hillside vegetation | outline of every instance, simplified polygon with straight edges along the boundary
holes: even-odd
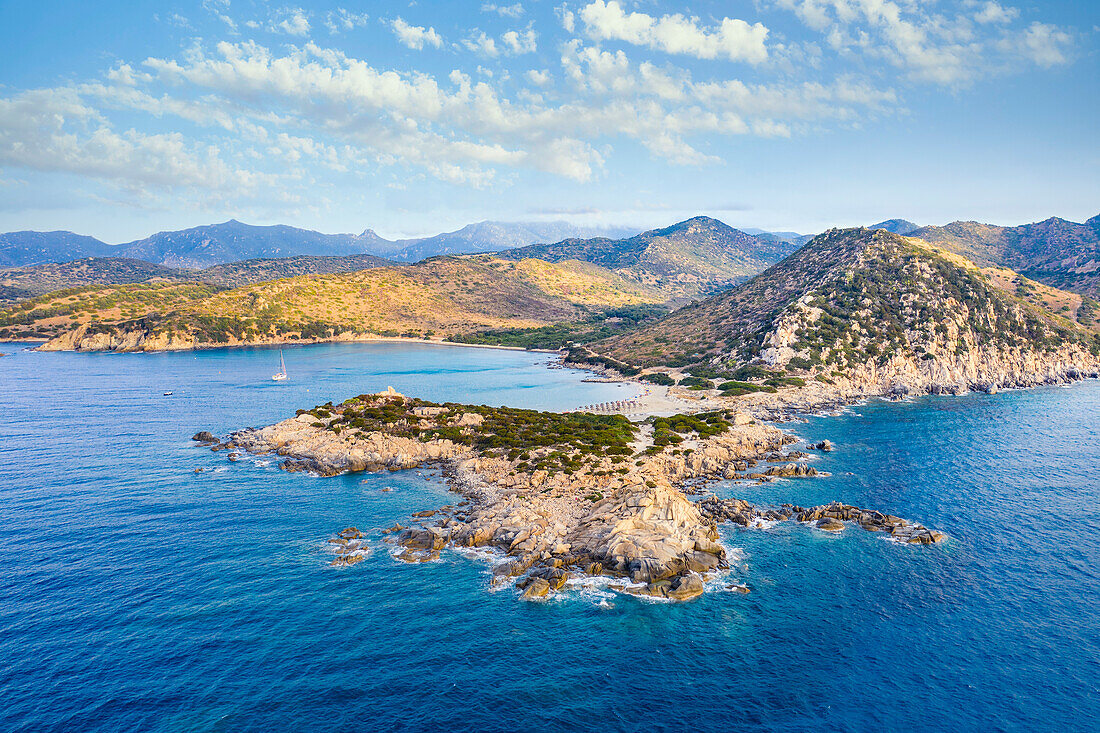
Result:
[[[345,274],[300,276],[227,289],[204,283],[156,283],[80,288],[52,292],[0,310],[0,338],[66,337],[74,348],[144,348],[146,343],[171,343],[173,348],[196,345],[305,339],[353,338],[367,336],[448,337],[491,329],[522,330],[576,322],[590,323],[604,309],[653,301],[642,291],[601,268],[541,264],[517,267],[517,263],[438,258],[414,265],[377,268]]]
[[[8,298],[0,295],[0,299],[12,300],[40,295],[56,290],[93,285],[109,285],[138,283],[156,280],[168,280],[183,279],[180,271],[141,260],[109,257],[91,257],[64,263],[51,263],[0,270],[0,286],[8,289]]]
[[[396,264],[374,255],[355,255],[332,257],[302,255],[288,258],[247,260],[214,266],[201,270],[181,270],[131,258],[95,257],[60,263],[49,263],[0,270],[0,300],[16,300],[44,294],[54,290],[83,287],[89,285],[111,285],[158,281],[180,281],[203,282],[226,287],[231,287],[308,274],[344,273]]]
[[[1004,270],[991,276],[958,255],[939,253],[923,242],[879,230],[830,230],[749,282],[631,332],[594,345],[597,357],[638,367],[692,367],[704,378],[736,379],[739,368],[755,364],[768,369],[823,377],[884,365],[892,359],[952,363],[977,353],[1046,352],[1067,346],[1100,353],[1100,336],[1047,307],[1044,298],[1016,294],[1020,286]]]
[[[568,239],[552,244],[533,245],[500,253],[501,257],[519,260],[531,258],[550,262],[578,260],[608,268],[627,280],[662,293],[666,299],[684,301],[717,292],[758,273],[795,248],[792,243],[752,236],[708,217],[696,217],[669,227],[648,231],[632,237],[616,240],[606,238]]]
[[[925,227],[914,230],[910,235],[959,254],[982,266],[995,265],[1012,269],[1029,278],[1060,289],[1073,291],[1095,299],[1100,297],[1100,215],[1082,224],[1071,222],[1055,217],[1040,222],[1013,227],[1004,227],[974,222],[955,222],[942,227]]]

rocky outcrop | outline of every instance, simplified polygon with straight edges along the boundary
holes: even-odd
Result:
[[[197,343],[193,336],[180,333],[154,333],[142,328],[105,331],[91,328],[89,324],[83,324],[54,338],[36,348],[43,351],[98,351],[143,352],[186,350],[196,348]]]
[[[433,562],[446,547],[495,548],[505,557],[493,571],[494,583],[515,582],[529,601],[557,592],[579,576],[604,575],[623,579],[622,592],[676,601],[688,600],[702,593],[707,578],[728,567],[726,551],[719,541],[717,524],[726,520],[747,527],[760,520],[826,521],[821,528],[828,530],[847,520],[892,533],[908,542],[940,539],[917,524],[839,504],[807,509],[787,504],[777,509],[758,509],[740,501],[709,498],[694,503],[684,492],[699,481],[743,476],[739,472],[760,461],[806,456],[782,451],[795,439],[774,427],[743,420],[723,423],[723,433],[681,441],[678,448],[643,450],[628,461],[616,454],[598,456],[572,470],[533,470],[522,451],[476,450],[469,434],[452,431],[486,429],[485,416],[460,406],[413,402],[391,390],[374,395],[363,395],[338,406],[326,405],[268,427],[237,431],[223,447],[282,455],[287,470],[308,470],[323,476],[352,471],[398,470],[430,463],[442,464],[453,489],[465,498],[460,504],[415,512],[413,524],[385,532],[397,559],[408,562]],[[359,532],[351,527],[331,542],[353,548],[333,561],[338,566],[356,562]],[[762,478],[817,476],[812,467],[794,462],[769,468]],[[393,415],[395,434],[358,429],[381,414]],[[442,433],[466,442],[461,444],[441,437]],[[412,433],[413,425],[429,432]]]
[[[720,499],[714,495],[701,500],[698,505],[703,515],[716,521],[728,521],[746,527],[760,521],[783,521],[792,520],[813,524],[819,529],[831,532],[843,531],[847,526],[843,522],[851,522],[868,531],[888,533],[895,540],[909,544],[936,544],[947,538],[942,532],[928,529],[920,524],[874,510],[869,510],[836,502],[821,506],[806,508],[790,504],[784,504],[776,508],[759,509],[741,500]]]
[[[283,466],[290,470],[310,471],[323,476],[333,476],[346,472],[389,470],[403,470],[456,457],[468,453],[468,449],[446,440],[423,442],[409,438],[393,436],[375,431],[363,437],[341,436],[326,430],[323,421],[307,413],[264,428],[238,431],[231,435],[231,444],[253,453],[275,453],[286,458]]]
[[[349,527],[339,533],[333,538],[328,541],[331,548],[337,553],[337,557],[330,563],[330,567],[349,567],[365,560],[370,554],[370,550],[365,541],[363,534],[356,527]]]

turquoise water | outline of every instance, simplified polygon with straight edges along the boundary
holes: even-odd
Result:
[[[276,385],[277,352],[257,349],[145,355],[15,353],[0,363],[0,730],[56,731],[670,729],[802,729],[1096,730],[1100,718],[1100,382],[1008,393],[862,405],[844,415],[793,426],[800,435],[840,446],[815,464],[832,478],[715,490],[761,502],[840,500],[894,512],[951,534],[945,546],[904,548],[857,529],[833,536],[788,523],[765,530],[726,529],[726,540],[744,554],[731,578],[753,588],[749,595],[714,591],[687,605],[650,603],[585,591],[543,604],[520,603],[512,590],[489,592],[486,563],[450,553],[434,565],[402,566],[379,546],[368,560],[350,569],[330,570],[324,540],[341,527],[379,528],[452,498],[437,479],[414,472],[319,479],[194,448],[188,437],[201,428],[217,432],[275,421],[301,407],[387,387],[431,398],[558,409],[628,396],[630,388],[581,382],[581,372],[545,369],[543,356],[519,352],[373,343],[286,349],[290,382]]]

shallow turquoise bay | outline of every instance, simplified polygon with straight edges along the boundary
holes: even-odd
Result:
[[[545,354],[409,344],[359,344],[287,348],[288,383],[271,382],[279,352],[259,349],[137,355],[14,352],[0,364],[0,730],[91,731],[682,729],[729,730],[1100,730],[1100,382],[998,394],[872,403],[789,427],[808,440],[831,439],[839,448],[813,463],[830,478],[745,486],[715,485],[715,492],[763,503],[843,501],[896,513],[950,534],[942,547],[905,547],[853,528],[836,537],[791,522],[764,529],[724,528],[726,544],[742,551],[729,580],[750,585],[748,596],[715,590],[688,604],[652,603],[586,590],[540,604],[521,603],[512,589],[490,593],[487,563],[449,552],[437,563],[414,567],[393,561],[378,541],[370,559],[350,569],[331,570],[324,540],[347,524],[373,530],[454,499],[437,477],[412,472],[317,479],[251,459],[233,464],[188,440],[200,428],[219,432],[276,421],[303,407],[386,388],[433,399],[560,409],[632,395],[631,387],[581,382],[584,372],[547,368]]]

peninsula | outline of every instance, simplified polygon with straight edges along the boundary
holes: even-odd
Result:
[[[706,580],[728,566],[726,551],[719,541],[717,523],[729,521],[746,527],[764,521],[801,520],[831,533],[845,530],[848,521],[867,530],[884,532],[903,543],[930,544],[943,540],[943,534],[895,516],[838,503],[808,508],[785,503],[762,508],[743,501],[709,496],[692,502],[707,480],[728,479],[768,481],[776,477],[812,477],[818,475],[802,452],[788,450],[795,438],[733,409],[681,414],[634,423],[621,415],[543,412],[513,408],[433,403],[389,391],[322,405],[268,427],[237,431],[222,444],[207,432],[194,437],[217,448],[283,456],[283,468],[329,476],[356,471],[399,470],[428,465],[440,465],[462,500],[453,505],[418,512],[410,526],[394,526],[387,534],[402,561],[433,561],[445,547],[492,547],[503,553],[494,573],[496,583],[514,579],[526,598],[539,598],[564,587],[575,576],[608,575],[622,580],[614,587],[622,592],[682,601],[702,594]],[[361,558],[360,532],[351,527],[333,541],[342,548],[336,565],[354,564]]]

